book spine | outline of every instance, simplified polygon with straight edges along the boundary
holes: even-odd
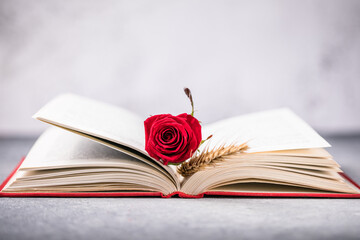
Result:
[[[169,198],[173,197],[178,196],[182,198],[201,198],[205,195],[202,193],[203,194],[194,195],[190,195],[183,192],[177,191],[170,194],[166,195],[161,194],[162,198]]]

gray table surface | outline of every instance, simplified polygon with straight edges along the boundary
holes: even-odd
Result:
[[[147,198],[0,198],[0,239],[175,239],[360,239],[360,199],[311,199],[299,198],[295,199],[287,198],[227,198],[218,198],[188,199],[174,198],[169,199]],[[341,165],[343,170],[356,181],[360,183],[360,137],[329,137],[329,141],[333,146],[330,151]],[[29,150],[35,139],[31,138],[20,138],[16,139],[0,138],[0,178],[2,182],[18,162]]]

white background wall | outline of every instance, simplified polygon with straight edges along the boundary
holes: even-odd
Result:
[[[31,118],[32,114],[53,97],[62,92],[72,92],[116,104],[135,111],[145,118],[150,114],[170,112],[175,113],[190,111],[190,106],[182,90],[185,85],[192,89],[197,110],[197,117],[205,123],[248,112],[286,106],[291,108],[314,127],[324,133],[360,133],[360,1],[314,1],[235,1],[100,1],[90,0],[54,1],[1,0],[0,5],[0,135],[27,135],[38,134],[46,127]]]

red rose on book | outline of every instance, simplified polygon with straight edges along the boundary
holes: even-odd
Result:
[[[201,126],[198,120],[189,114],[184,113],[177,116],[174,116],[170,114],[162,114],[151,116],[144,121],[145,133],[145,148],[151,157],[161,161],[166,165],[169,163],[180,163],[191,157],[195,152],[199,146],[202,139],[201,130]]]

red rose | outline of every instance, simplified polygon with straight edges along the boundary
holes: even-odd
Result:
[[[184,161],[192,156],[199,146],[202,139],[201,130],[201,126],[198,120],[189,114],[184,113],[177,116],[174,116],[170,114],[161,114],[152,116],[144,121],[145,133],[145,148],[150,156],[158,160],[162,160],[163,164],[167,165],[169,163],[179,163]]]

